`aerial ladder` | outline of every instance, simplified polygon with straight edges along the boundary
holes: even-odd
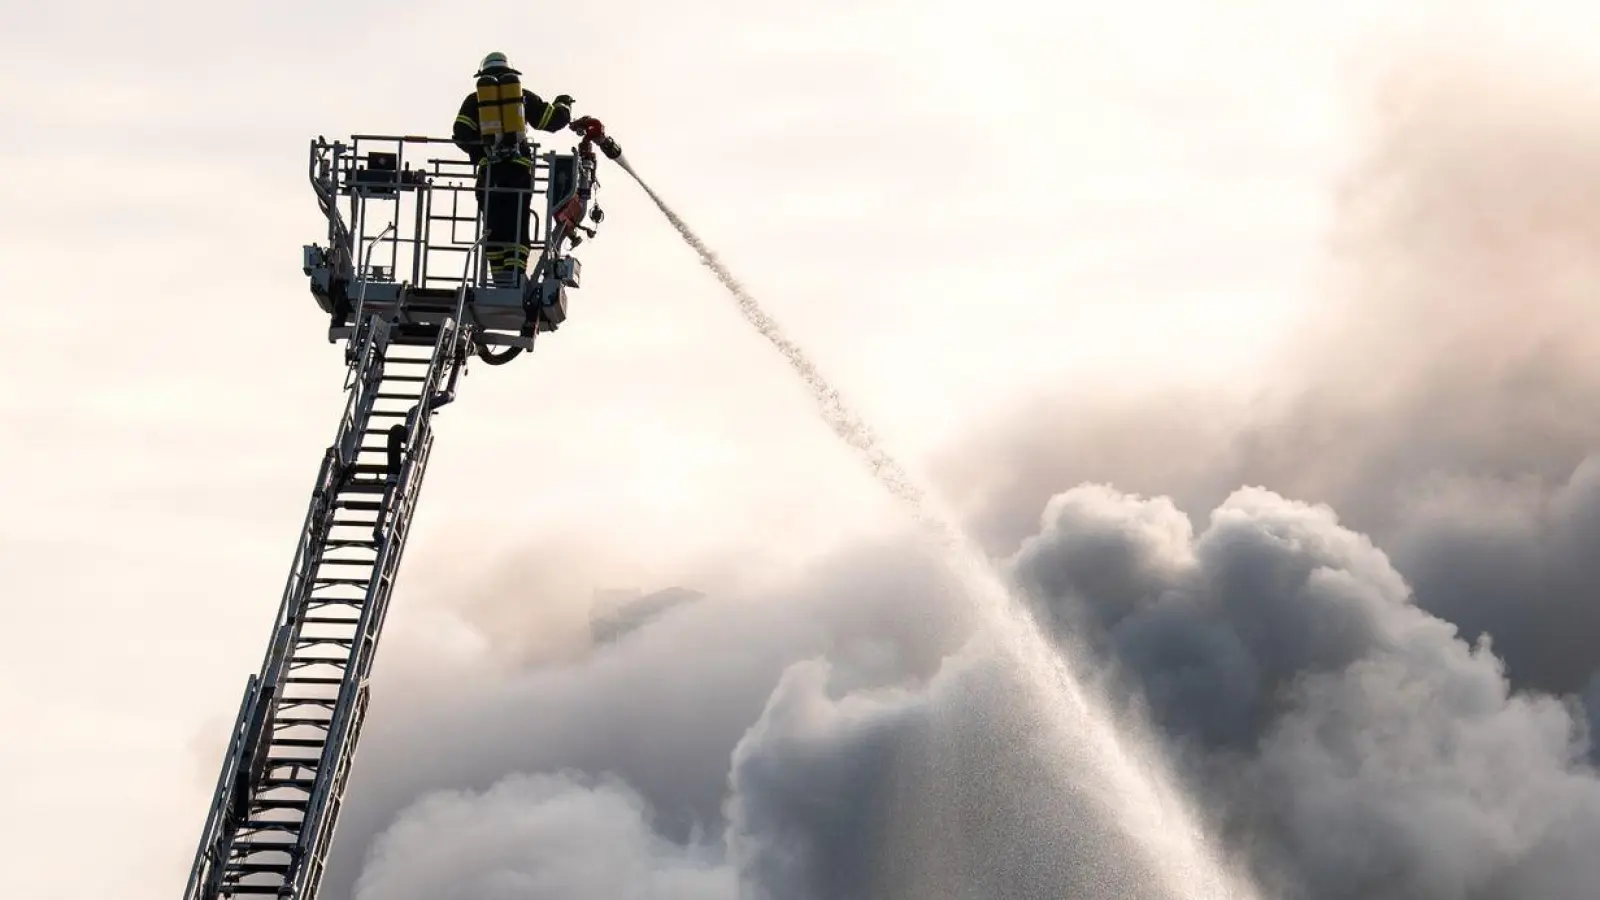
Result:
[[[488,266],[473,166],[440,137],[358,135],[335,143],[319,137],[310,146],[310,180],[327,223],[327,246],[306,245],[302,265],[317,305],[329,316],[328,341],[345,345],[347,401],[333,442],[324,454],[263,665],[248,678],[184,896],[185,900],[249,897],[312,900],[317,895],[368,705],[369,678],[433,441],[432,415],[454,400],[459,378],[473,355],[492,365],[506,363],[567,320],[567,291],[579,287],[579,261],[569,253],[604,217],[594,201],[596,146],[614,160],[621,151],[596,120],[585,118],[572,125],[582,138],[570,153],[533,149],[533,184],[527,224],[530,264],[512,281],[493,278]]]

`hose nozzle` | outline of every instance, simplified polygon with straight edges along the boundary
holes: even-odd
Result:
[[[603,123],[597,118],[586,116],[573,121],[570,126],[571,130],[580,135],[583,141],[597,144],[608,159],[616,160],[621,156],[622,150],[615,140],[606,135]]]

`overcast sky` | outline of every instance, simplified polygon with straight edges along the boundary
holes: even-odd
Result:
[[[504,50],[535,92],[573,94],[578,112],[602,117],[638,168],[712,245],[896,447],[915,463],[946,445],[1000,401],[1045,384],[1091,392],[1193,381],[1247,383],[1286,328],[1315,303],[1337,179],[1357,143],[1362,88],[1398,45],[1433,32],[1517,41],[1543,55],[1578,55],[1597,18],[1577,3],[1222,2],[960,3],[932,0],[606,2],[518,9],[496,39],[451,4],[60,0],[0,9],[0,349],[8,366],[0,419],[0,792],[9,813],[0,830],[8,894],[42,900],[172,898],[181,888],[215,778],[215,747],[264,648],[313,477],[341,405],[342,364],[299,269],[299,248],[324,236],[304,171],[307,140],[360,132],[445,134],[483,53]],[[566,327],[509,367],[474,366],[457,403],[436,420],[439,438],[391,621],[399,634],[440,628],[417,598],[451,592],[530,546],[561,567],[564,536],[601,536],[618,551],[602,589],[691,579],[704,560],[742,557],[753,572],[899,525],[893,509],[811,415],[806,396],[624,174],[601,163],[605,228],[582,252],[585,276]]]

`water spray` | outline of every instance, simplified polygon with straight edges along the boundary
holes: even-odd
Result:
[[[1153,753],[1151,741],[1130,741],[1119,732],[1110,715],[1090,698],[1063,655],[1052,646],[983,551],[960,528],[956,519],[897,461],[812,362],[681,217],[643,179],[601,127],[585,134],[637,182],[667,220],[732,296],[746,320],[782,354],[810,392],[826,425],[857,453],[879,483],[902,502],[942,549],[958,580],[994,627],[1002,647],[1012,654],[1061,741],[1079,741],[1109,793],[1109,810],[1119,825],[1145,849],[1169,896],[1197,900],[1253,900],[1257,895],[1240,876],[1229,870]]]

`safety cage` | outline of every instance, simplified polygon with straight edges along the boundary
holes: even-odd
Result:
[[[354,135],[346,142],[315,138],[310,148],[310,178],[328,223],[327,247],[315,243],[304,248],[303,268],[319,307],[331,316],[329,342],[350,338],[366,316],[375,315],[398,325],[397,336],[412,332],[426,341],[448,317],[470,327],[481,356],[489,345],[531,349],[535,333],[554,330],[567,318],[567,289],[579,287],[580,262],[566,252],[595,230],[582,224],[590,217],[597,225],[603,214],[590,208],[594,186],[593,158],[577,152],[533,152],[528,266],[516,283],[496,282],[489,271],[475,168],[448,139],[417,136]],[[511,193],[513,189],[485,186],[482,191]]]

